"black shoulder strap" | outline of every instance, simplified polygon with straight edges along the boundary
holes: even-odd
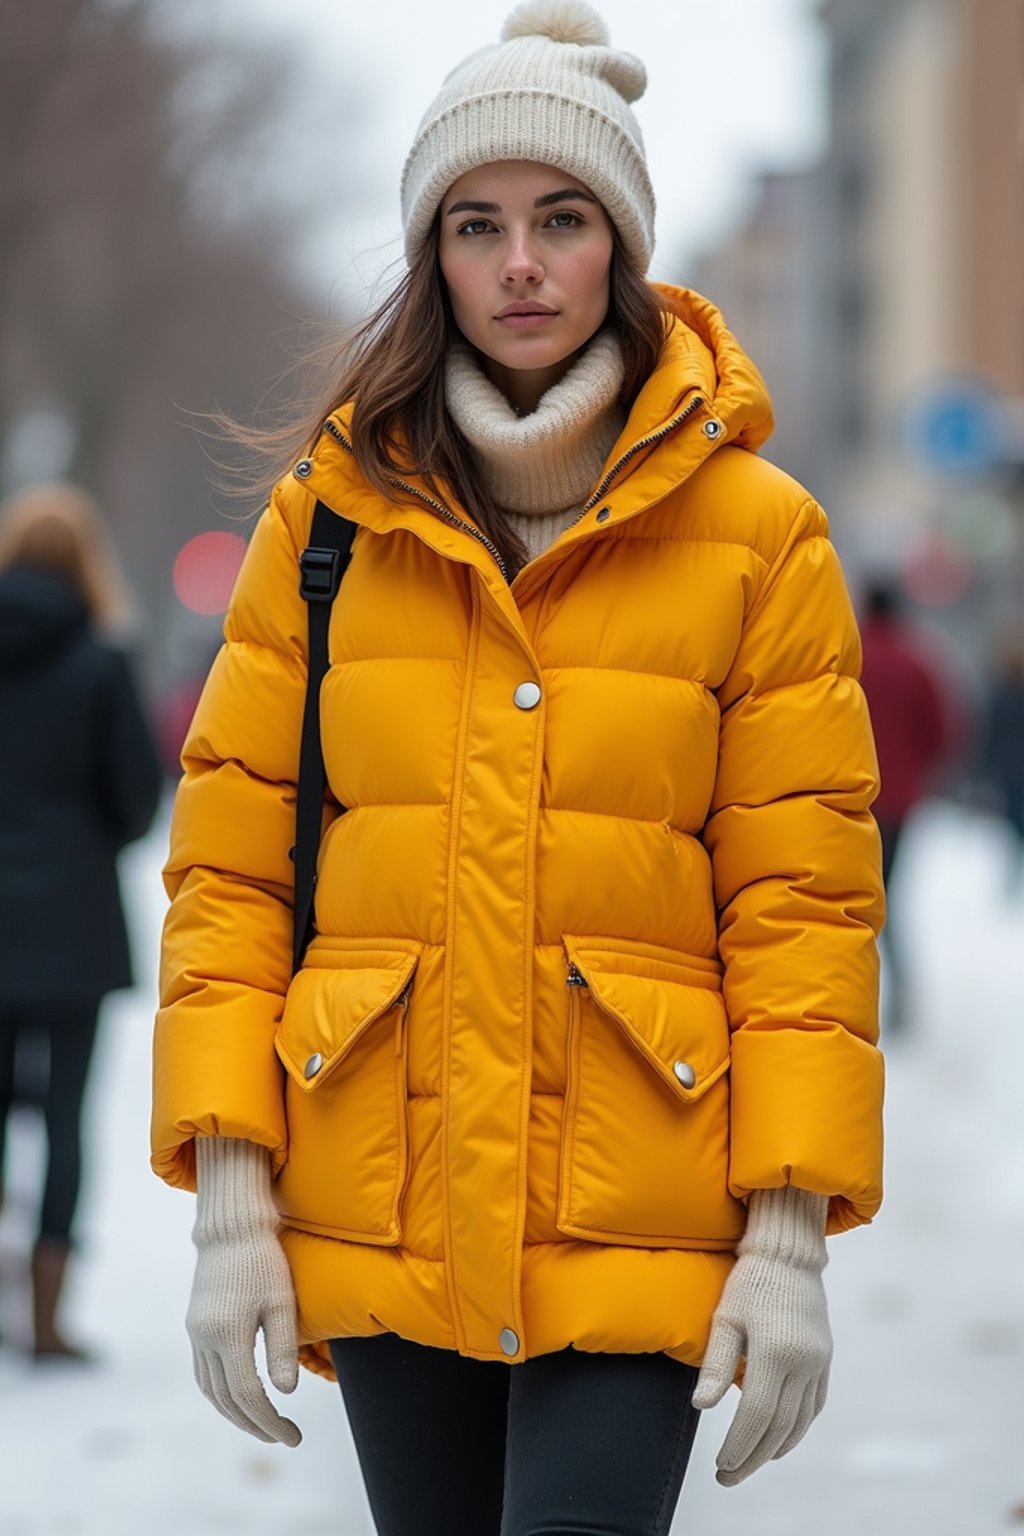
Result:
[[[298,971],[311,935],[316,870],[321,834],[326,777],[321,743],[319,699],[322,682],[328,668],[328,634],[332,605],[349,562],[356,524],[338,515],[318,500],[315,506],[308,546],[300,556],[300,592],[308,607],[308,676],[302,727],[296,805],[296,833],[292,856],[295,869],[293,969]]]

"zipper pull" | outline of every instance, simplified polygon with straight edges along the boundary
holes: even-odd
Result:
[[[394,1053],[397,1058],[403,1054],[403,1032],[412,985],[411,977],[396,1000],[394,1006],[397,1010],[395,1018],[394,1035]]]
[[[574,962],[569,961],[566,985],[570,987],[588,987],[589,984]]]

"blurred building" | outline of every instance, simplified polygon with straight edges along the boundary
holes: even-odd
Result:
[[[693,281],[719,303],[767,377],[781,426],[769,452],[822,496],[848,561],[857,567],[902,569],[913,594],[943,610],[943,626],[970,636],[1019,607],[1024,575],[1024,502],[1020,469],[1000,451],[999,462],[956,473],[929,458],[929,433],[916,429],[940,380],[973,380],[1011,416],[1024,397],[1024,9],[1019,0],[822,0],[815,12],[828,37],[831,141],[822,163],[799,175],[765,177],[748,223],[701,262]]]
[[[726,319],[766,378],[776,409],[776,426],[768,452],[806,484],[817,484],[818,434],[807,413],[812,407],[811,382],[820,370],[820,315],[823,303],[821,266],[808,233],[817,223],[818,180],[811,173],[800,175],[769,174],[760,178],[753,216],[699,266],[693,285],[723,306]]]
[[[316,132],[324,142],[345,142],[361,119],[365,99],[340,56],[329,89],[311,89],[304,33],[290,40],[262,24],[240,29],[216,14],[226,7],[180,5],[171,0],[47,0],[43,5],[4,5],[0,35],[0,496],[41,480],[67,478],[97,497],[140,606],[139,646],[152,693],[187,688],[219,629],[226,596],[224,552],[248,526],[239,517],[262,506],[264,489],[235,501],[217,492],[226,460],[258,473],[260,461],[242,450],[236,458],[207,413],[219,408],[248,422],[273,424],[307,383],[288,364],[331,334],[331,324],[302,326],[322,308],[306,255],[327,222],[336,228],[353,194],[356,173],[339,163],[326,200],[319,194],[321,167],[307,152],[305,104],[316,98]]]

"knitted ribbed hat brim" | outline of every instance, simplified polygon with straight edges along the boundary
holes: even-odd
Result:
[[[544,91],[509,90],[460,101],[429,123],[406,163],[402,182],[406,251],[411,265],[429,234],[434,217],[447,189],[461,176],[483,164],[524,160],[558,167],[584,184],[602,202],[635,263],[645,272],[652,253],[652,230],[637,206],[637,190],[653,210],[654,194],[641,150],[611,120],[588,103],[573,103],[568,111],[566,98]],[[413,175],[419,165],[427,174]]]

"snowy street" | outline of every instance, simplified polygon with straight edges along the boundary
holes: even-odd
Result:
[[[703,1421],[673,1531],[703,1536],[994,1536],[1024,1522],[1024,892],[1008,895],[1011,838],[994,819],[937,803],[924,810],[908,833],[891,900],[904,928],[914,1003],[910,1029],[889,1047],[887,1203],[874,1226],[831,1241],[827,1282],[837,1349],[828,1406],[799,1449],[734,1490],[718,1488],[713,1460],[736,1402],[736,1393]],[[299,1450],[263,1446],[220,1419],[195,1388],[183,1321],[191,1278],[193,1199],[164,1187],[148,1170],[149,1065],[157,939],[164,904],[157,872],[166,839],[164,823],[124,861],[141,989],[108,1000],[88,1104],[90,1156],[79,1224],[81,1250],[66,1308],[67,1331],[102,1355],[96,1370],[31,1365],[14,1347],[0,1349],[0,1536],[218,1536],[236,1531],[251,1536],[372,1536],[373,1530],[338,1390],[304,1372],[295,1396],[279,1402],[305,1433]],[[26,1237],[40,1145],[33,1117],[20,1110],[11,1135],[9,1197],[0,1225],[0,1263],[7,1278]],[[25,1327],[7,1287],[0,1291],[0,1329],[5,1340]]]

